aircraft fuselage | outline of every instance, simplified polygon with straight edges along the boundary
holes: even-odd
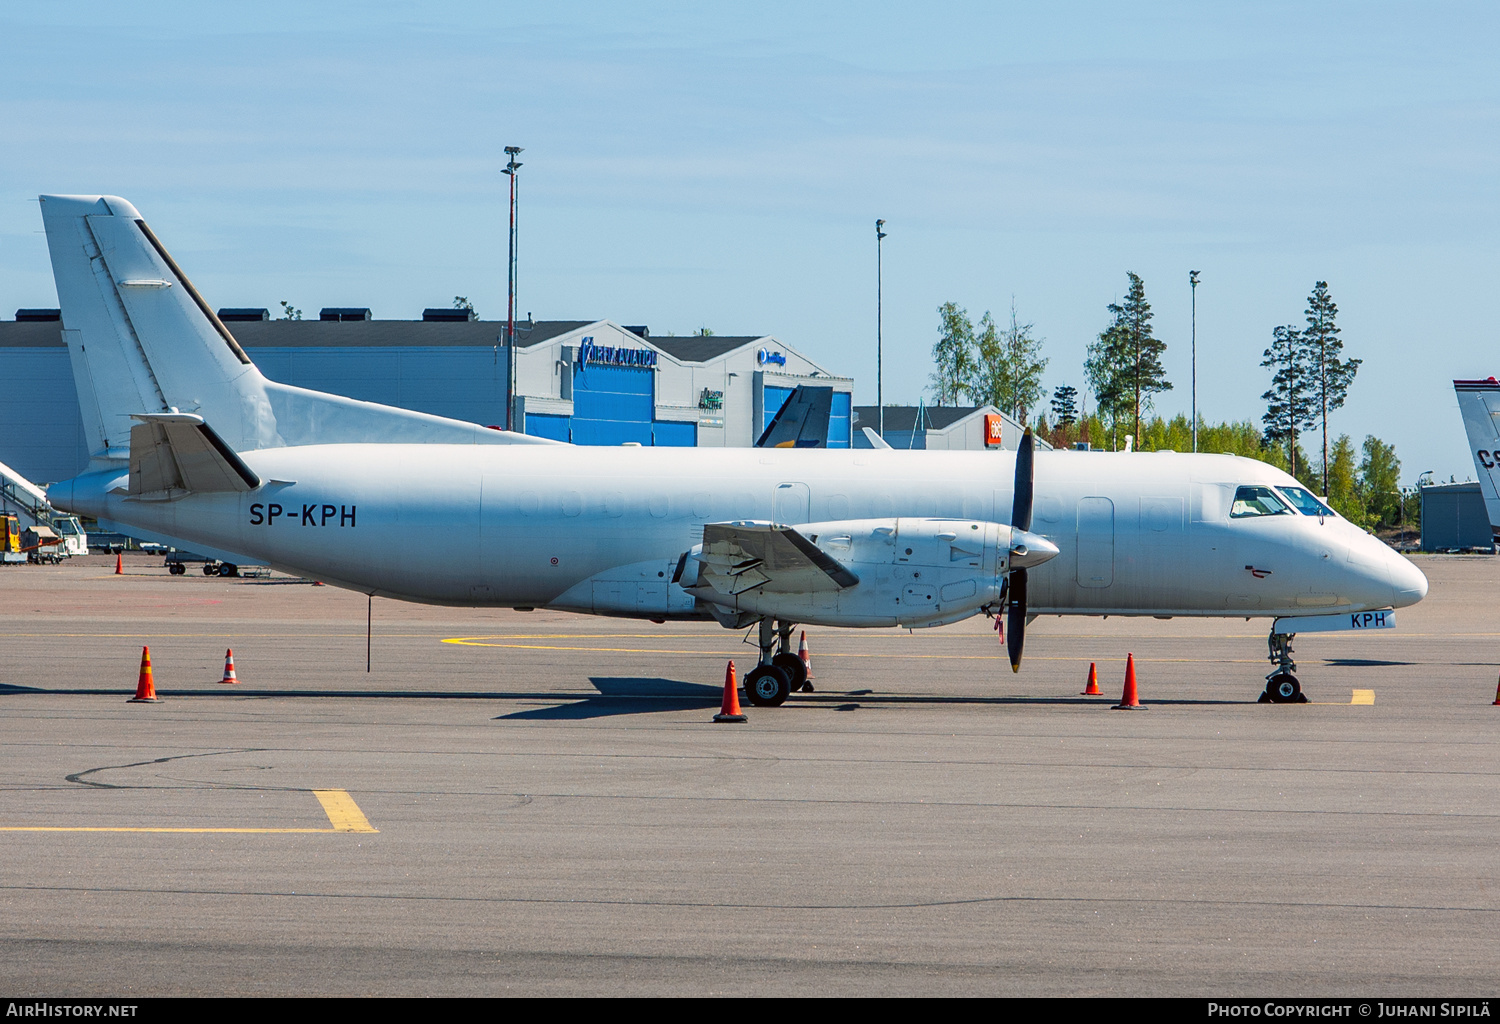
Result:
[[[129,497],[125,472],[90,473],[50,490],[53,503],[109,522],[239,553],[297,574],[388,597],[461,606],[553,607],[654,618],[705,617],[704,609],[671,581],[680,556],[701,541],[704,523],[745,520],[805,523],[902,517],[1008,522],[1012,501],[1013,453],[722,449],[431,444],[331,444],[246,451],[241,457],[265,482],[247,493],[191,493],[172,501]],[[1038,452],[1032,530],[1058,546],[1058,556],[1030,571],[1030,613],[1246,616],[1328,614],[1414,604],[1427,589],[1420,573],[1387,546],[1338,517],[1299,515],[1230,518],[1230,503],[1241,484],[1294,484],[1274,467],[1239,457],[1168,453]]]

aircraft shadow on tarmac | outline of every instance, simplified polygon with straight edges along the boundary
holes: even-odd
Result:
[[[668,679],[645,677],[590,677],[599,694],[548,707],[534,708],[498,716],[495,720],[579,720],[618,715],[706,709],[718,707],[722,696],[721,687]],[[789,705],[819,706],[836,711],[850,711],[873,707],[928,704],[1060,704],[1101,705],[1101,699],[1078,696],[960,696],[875,694],[870,689],[793,695]],[[1156,699],[1142,703],[1167,705],[1254,704],[1255,700]],[[511,698],[536,699],[534,695],[518,695]],[[864,698],[860,701],[850,701],[851,697]]]
[[[599,693],[578,700],[543,708],[533,708],[500,716],[496,719],[545,720],[578,720],[624,714],[692,710],[718,706],[722,696],[722,688],[703,684],[652,677],[591,677],[590,681]]]
[[[1408,666],[1415,663],[1404,661],[1378,660],[1350,658],[1324,659],[1325,664],[1337,667],[1375,667]]]
[[[216,684],[194,688],[157,686],[157,694],[164,700],[175,698],[218,698],[241,699],[297,698],[527,701],[551,705],[496,716],[496,720],[580,720],[607,716],[718,708],[722,697],[721,686],[652,677],[589,677],[596,694],[517,690],[309,689],[222,687]],[[837,711],[918,705],[1075,705],[1108,706],[1111,698],[1062,695],[957,695],[877,693],[868,689],[831,690],[793,695],[787,706],[819,707]],[[0,683],[0,697],[30,695],[129,696],[134,690],[120,687],[50,688]],[[1255,698],[1143,698],[1141,704],[1171,706],[1256,704]]]

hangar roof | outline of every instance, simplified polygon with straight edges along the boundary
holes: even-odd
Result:
[[[246,347],[406,347],[419,346],[448,347],[459,346],[490,347],[499,343],[506,327],[502,321],[449,321],[445,322],[398,320],[311,321],[270,320],[233,323],[229,330]],[[598,321],[578,321],[518,321],[516,328],[517,347],[524,349]]]
[[[17,322],[0,322],[0,347],[24,347],[29,348],[52,347],[65,347],[61,335],[62,323],[55,321],[34,322],[19,321]]]
[[[657,336],[648,339],[651,344],[683,362],[707,362],[749,344],[762,341],[766,335],[744,336],[693,335],[683,337],[669,336],[665,337]]]
[[[943,430],[986,407],[971,407],[925,406],[920,408],[924,418],[922,429]],[[913,430],[917,419],[918,406],[886,406],[884,420],[886,430],[905,431]],[[856,419],[854,427],[875,426],[879,418],[878,406],[855,406]]]
[[[361,347],[464,346],[487,347],[496,345],[505,327],[500,321],[430,322],[404,320],[334,321],[304,320],[270,320],[266,321],[237,321],[226,325],[239,343],[249,347]],[[62,347],[61,322],[50,322],[0,321],[0,347]],[[598,322],[598,320],[517,322],[517,348],[527,348]]]

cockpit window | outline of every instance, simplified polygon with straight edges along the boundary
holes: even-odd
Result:
[[[1302,488],[1284,486],[1279,489],[1280,493],[1302,514],[1312,516],[1332,516],[1335,514],[1330,509],[1310,493]]]
[[[1291,508],[1268,486],[1239,486],[1235,494],[1230,513],[1231,519],[1276,515],[1289,515],[1294,514]]]

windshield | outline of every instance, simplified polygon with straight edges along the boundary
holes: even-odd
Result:
[[[1275,515],[1289,515],[1294,514],[1292,510],[1269,486],[1241,486],[1236,490],[1229,517],[1233,519]]]
[[[1281,494],[1304,515],[1315,516],[1334,516],[1333,511],[1306,490],[1301,488],[1284,486],[1279,489]]]

